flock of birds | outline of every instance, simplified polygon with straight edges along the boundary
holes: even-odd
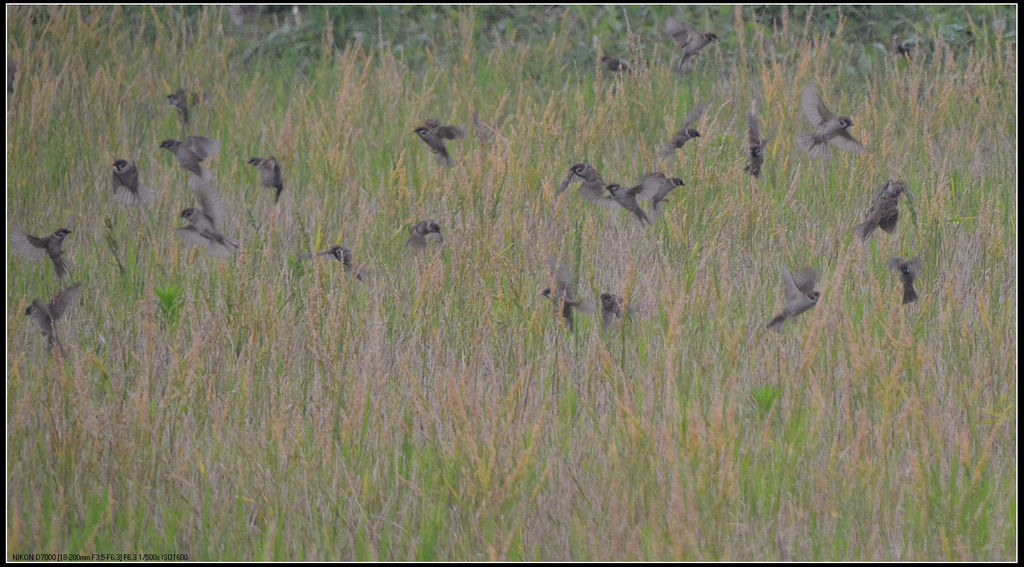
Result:
[[[183,140],[166,139],[158,146],[174,155],[178,165],[190,173],[189,183],[200,205],[182,210],[179,216],[189,223],[175,230],[185,241],[204,248],[214,257],[230,257],[239,247],[238,241],[222,233],[225,220],[224,205],[214,186],[212,173],[200,164],[220,151],[220,141],[192,134]],[[587,202],[628,211],[644,226],[653,222],[638,202],[652,201],[650,212],[657,215],[670,192],[685,182],[657,172],[644,175],[638,185],[628,188],[616,183],[606,183],[596,168],[586,163],[573,164],[555,193],[560,196],[570,185],[578,183],[577,193]],[[853,123],[849,116],[838,116],[825,106],[815,85],[809,85],[802,91],[801,108],[816,130],[797,136],[797,145],[814,158],[830,159],[832,146],[848,152],[862,153],[867,149],[848,132]],[[785,297],[784,309],[767,323],[767,329],[780,330],[785,321],[815,306],[821,295],[815,288],[820,274],[809,266],[793,273],[784,265],[781,270]],[[72,268],[62,244],[71,231],[63,227],[48,236],[36,237],[14,225],[11,235],[11,248],[30,259],[50,258],[58,281],[66,277]],[[901,180],[889,180],[876,192],[863,222],[852,229],[857,236],[866,241],[877,227],[892,234],[899,218],[898,199],[904,192],[913,200],[913,194]],[[579,297],[567,265],[554,259],[551,264],[553,285],[541,291],[543,296],[555,302],[555,308],[572,331],[575,311],[594,313],[596,305]],[[64,352],[54,326],[81,292],[82,282],[63,289],[48,302],[36,298],[24,313],[36,322],[47,339],[48,353],[56,345]],[[136,162],[118,158],[114,163],[111,184],[114,201],[126,206],[149,204],[155,193],[140,182]],[[668,17],[663,30],[674,39],[682,54],[676,68],[680,73],[692,71],[697,53],[719,38],[714,33],[700,33],[687,25]],[[450,167],[454,164],[445,141],[465,137],[459,127],[443,125],[435,119],[428,119],[413,131],[428,147],[438,162]],[[767,144],[774,135],[762,136],[756,114],[748,113],[748,162],[743,171],[760,180]],[[683,148],[687,141],[702,136],[694,127],[709,104],[701,104],[690,111],[660,154],[664,158]],[[273,157],[253,157],[247,162],[257,168],[259,185],[273,189],[275,204],[284,190],[281,164]],[[917,300],[914,283],[921,266],[919,257],[908,260],[894,257],[886,265],[898,273],[903,284],[903,304]],[[432,241],[444,243],[440,224],[428,218],[412,224],[406,246],[423,249]],[[602,326],[605,330],[631,311],[621,296],[608,292],[600,294]],[[359,280],[365,279],[350,250],[338,244],[320,252],[299,257],[309,259],[323,256],[334,259]],[[187,131],[192,110],[199,98],[181,88],[167,97]],[[629,63],[608,54],[600,60],[610,71],[630,73]],[[481,139],[494,138],[500,126],[484,124],[474,112],[473,119]],[[17,63],[8,62],[8,92],[12,92]]]

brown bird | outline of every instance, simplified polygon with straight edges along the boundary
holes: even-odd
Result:
[[[602,182],[586,181],[579,187],[578,191],[582,198],[592,203],[610,208],[622,208],[636,215],[642,224],[650,225],[650,220],[642,209],[638,206],[636,195],[643,187],[642,185],[629,189],[625,188],[618,184],[610,184],[606,185]],[[606,189],[611,195],[604,195]]]
[[[77,297],[80,292],[82,284],[76,283],[57,294],[48,304],[39,299],[35,299],[31,305],[26,309],[25,314],[33,319],[47,338],[47,352],[52,352],[52,348],[55,343],[63,354],[63,347],[57,336],[55,327],[56,323],[71,304]]]
[[[621,320],[623,313],[623,308],[624,302],[621,296],[609,293],[602,293],[600,296],[601,303],[602,323],[602,330],[607,331],[609,327]]]
[[[876,194],[874,199],[867,213],[865,222],[857,225],[853,228],[853,232],[863,240],[867,240],[875,229],[880,227],[888,233],[892,233],[895,229],[899,217],[898,198],[902,193],[906,192],[911,195],[902,181],[890,179],[886,181]]]
[[[51,236],[37,237],[27,234],[19,226],[13,226],[11,234],[11,245],[14,250],[31,259],[41,259],[48,256],[52,262],[57,279],[65,278],[71,267],[70,261],[64,257],[62,246],[63,241],[67,235],[71,233],[70,229],[62,228],[58,229]]]
[[[173,106],[178,113],[184,125],[188,125],[190,121],[190,106],[194,106],[199,97],[193,92],[187,92],[180,87],[176,92],[167,95],[168,102]]]
[[[761,137],[758,119],[753,113],[748,113],[748,139],[749,143],[748,158],[748,163],[743,170],[759,180],[762,177],[761,172],[761,168],[764,162],[764,150],[767,143],[771,138],[771,134],[765,138]]]
[[[628,74],[631,74],[633,71],[630,65],[624,60],[615,56],[606,55],[601,57],[600,62],[604,64],[605,67],[614,72],[620,72]]]
[[[778,314],[767,324],[767,328],[773,330],[780,330],[785,320],[799,314],[816,305],[821,295],[819,291],[813,290],[819,274],[812,268],[804,268],[792,276],[786,266],[782,266],[782,277],[785,290],[785,298],[786,304],[782,313]]]
[[[200,162],[218,153],[221,145],[219,141],[200,136],[190,136],[181,141],[170,139],[162,141],[160,148],[166,149],[176,157],[180,166],[200,177],[209,179],[211,174],[200,166]]]
[[[584,163],[577,163],[570,167],[569,173],[559,186],[556,192],[556,195],[560,194],[565,191],[568,186],[574,182],[595,182],[601,184],[599,192],[603,191],[603,180],[599,172],[591,165]]]
[[[900,273],[900,276],[903,283],[903,298],[902,302],[904,305],[915,301],[919,298],[913,284],[921,267],[921,262],[919,256],[909,260],[904,260],[899,257],[894,257],[887,262],[887,267]]]
[[[224,219],[224,207],[222,201],[208,180],[201,178],[194,178],[198,180],[194,187],[200,202],[200,209],[190,207],[183,210],[179,216],[189,221],[189,226],[176,228],[177,233],[192,244],[206,247],[209,254],[216,257],[230,257],[239,246],[237,241],[222,234],[221,229]]]
[[[827,108],[822,101],[815,85],[808,85],[804,90],[801,98],[803,111],[812,124],[818,128],[816,132],[798,135],[797,140],[799,146],[816,158],[826,159],[831,156],[829,142],[842,150],[858,153],[863,152],[867,149],[849,133],[848,129],[853,123],[849,117],[843,116],[838,117]]]
[[[461,129],[451,126],[442,126],[439,121],[432,119],[427,119],[423,125],[413,130],[430,148],[431,152],[434,153],[438,161],[450,166],[454,164],[447,150],[444,140],[462,138],[464,134]]]
[[[404,244],[414,248],[421,249],[426,248],[428,240],[435,240],[440,243],[444,243],[440,225],[436,222],[432,220],[423,220],[414,224],[410,229],[411,235]]]
[[[255,157],[249,160],[248,163],[257,167],[260,185],[266,187],[275,189],[275,204],[278,202],[280,195],[283,190],[282,172],[279,164],[274,157],[266,158],[267,159]]]
[[[118,159],[113,163],[112,188],[115,200],[122,205],[136,205],[142,203],[149,203],[153,196],[153,191],[138,182],[138,170],[135,162],[122,159]]]
[[[690,111],[685,118],[682,127],[674,134],[669,143],[661,153],[663,157],[669,156],[677,149],[681,149],[685,143],[691,139],[702,136],[697,129],[691,128],[699,119],[710,103],[702,103]]]
[[[552,276],[555,282],[554,291],[550,287],[544,289],[541,293],[544,297],[553,300],[555,312],[563,317],[570,332],[574,330],[574,321],[573,310],[585,313],[593,313],[595,309],[592,302],[580,299],[576,296],[575,284],[567,266],[559,262],[552,270]]]
[[[500,117],[494,125],[489,124],[481,120],[476,110],[473,111],[473,121],[476,134],[479,140],[484,143],[492,141],[496,136],[500,135],[499,131],[504,120],[504,116]]]
[[[680,178],[668,178],[662,173],[656,172],[645,175],[641,180],[641,184],[630,189],[638,201],[647,200],[652,200],[653,211],[660,208],[660,203],[667,200],[667,195],[676,188],[685,184]]]
[[[673,38],[678,46],[682,51],[682,57],[677,66],[677,71],[685,73],[693,70],[695,57],[701,50],[713,41],[717,40],[718,36],[713,33],[700,33],[687,25],[667,17],[664,28],[665,32]]]
[[[325,256],[334,259],[342,264],[344,271],[348,273],[354,273],[357,280],[362,280],[363,276],[361,272],[354,263],[353,254],[349,249],[339,245],[335,245],[326,250],[320,252],[315,255],[307,254],[300,256],[300,259],[309,259],[315,257]]]

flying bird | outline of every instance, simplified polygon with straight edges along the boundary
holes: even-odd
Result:
[[[357,280],[363,280],[362,272],[355,265],[352,252],[347,248],[340,245],[336,245],[316,254],[303,254],[299,259],[308,259],[323,256],[332,258],[341,263],[345,272],[350,273],[354,273]]]
[[[817,271],[811,268],[804,268],[792,276],[786,266],[782,266],[782,278],[785,291],[785,298],[786,304],[782,312],[774,317],[767,325],[768,329],[779,331],[787,318],[794,317],[816,305],[820,297],[820,292],[814,289],[818,276]]]
[[[911,194],[902,181],[890,179],[886,181],[877,193],[867,213],[865,222],[857,225],[853,228],[853,232],[863,240],[867,240],[876,228],[881,228],[888,233],[892,233],[895,229],[899,217],[898,202],[898,197],[905,192],[910,196]]]
[[[168,102],[177,112],[183,124],[188,125],[190,121],[190,106],[194,106],[199,97],[193,92],[186,92],[183,88],[179,88],[176,92],[167,95]]]
[[[899,272],[903,285],[903,298],[902,302],[904,305],[915,301],[919,298],[913,284],[921,267],[921,262],[919,256],[909,260],[904,260],[899,257],[894,257],[887,262],[887,267],[898,272]]]
[[[183,210],[179,216],[189,221],[189,226],[176,228],[177,233],[187,241],[198,246],[205,246],[209,254],[216,257],[230,257],[239,246],[237,241],[222,234],[221,230],[224,220],[224,204],[208,180],[200,178],[194,187],[200,202],[200,208],[189,207]]]
[[[51,236],[37,237],[26,233],[19,227],[13,226],[11,236],[11,245],[14,250],[31,259],[41,259],[48,256],[52,262],[57,279],[64,279],[71,267],[70,261],[64,257],[63,241],[72,231],[66,228],[57,229]]]
[[[676,188],[685,184],[680,178],[667,178],[663,173],[657,172],[645,174],[641,181],[640,185],[630,189],[638,201],[651,200],[653,210],[658,210],[660,207],[660,203],[667,200],[667,195]]]
[[[25,314],[33,319],[47,338],[47,352],[52,352],[52,347],[56,344],[63,354],[63,348],[57,336],[55,327],[56,323],[79,294],[83,283],[76,283],[57,294],[49,303],[45,303],[40,299],[35,299],[31,305],[26,309]]]
[[[165,140],[160,144],[161,148],[166,149],[176,157],[180,166],[199,177],[209,179],[211,175],[200,166],[200,162],[218,153],[221,145],[219,141],[200,136],[190,136],[181,141],[171,139]]]
[[[682,57],[677,66],[677,71],[685,73],[693,70],[695,57],[701,50],[712,42],[718,40],[718,36],[713,33],[700,33],[688,25],[667,17],[664,28],[665,32],[672,37],[682,52]]]
[[[442,126],[439,121],[432,119],[427,119],[423,125],[413,130],[429,147],[432,153],[434,153],[438,162],[451,166],[453,162],[448,152],[445,142],[446,139],[451,140],[464,137],[464,134],[461,129],[451,126]]]
[[[541,293],[544,297],[553,300],[555,313],[562,315],[571,333],[574,329],[574,311],[579,311],[585,313],[593,313],[595,309],[592,302],[580,299],[576,296],[574,279],[565,264],[559,263],[552,267],[552,277],[555,283],[553,291],[550,287],[544,289]]]
[[[854,123],[848,116],[837,116],[828,109],[822,101],[815,85],[808,85],[803,91],[801,100],[804,113],[811,123],[817,128],[816,132],[798,135],[797,140],[799,146],[816,158],[826,159],[831,156],[829,143],[843,150],[858,153],[863,152],[867,149],[848,132],[849,127]]]
[[[631,66],[624,60],[615,56],[606,55],[601,57],[600,62],[608,69],[613,72],[619,72],[629,74],[633,72]]]
[[[748,163],[744,169],[745,172],[758,179],[762,177],[761,172],[761,168],[764,162],[764,150],[767,143],[773,135],[763,138],[761,136],[759,122],[756,116],[752,113],[748,113],[748,140],[749,144],[748,155]]]
[[[591,165],[584,163],[577,163],[570,167],[568,175],[561,183],[556,191],[556,195],[560,194],[565,191],[570,184],[576,182],[595,182],[601,184],[603,190],[603,180],[599,172]]]
[[[261,186],[275,189],[275,204],[279,201],[279,197],[283,190],[283,184],[281,168],[275,157],[264,158],[254,157],[249,160],[248,163],[257,167],[259,180]]]
[[[412,225],[410,229],[411,236],[407,240],[404,245],[419,249],[426,248],[428,240],[434,240],[440,243],[444,242],[440,226],[436,221],[430,220],[422,220]]]
[[[710,103],[702,103],[691,110],[686,116],[682,126],[671,138],[668,145],[662,150],[661,155],[664,157],[671,155],[674,151],[683,147],[685,143],[691,139],[701,136],[700,132],[692,127],[699,119]]]
[[[139,174],[135,162],[122,159],[118,159],[113,163],[112,184],[112,190],[116,201],[123,205],[134,205],[148,203],[152,200],[153,191],[139,183]]]

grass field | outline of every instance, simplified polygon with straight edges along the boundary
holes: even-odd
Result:
[[[503,37],[481,46],[475,9],[455,10],[434,29],[455,48],[426,52],[414,68],[392,50],[356,45],[333,51],[331,29],[308,40],[319,56],[302,60],[251,55],[248,32],[234,32],[222,7],[197,10],[190,18],[167,8],[8,8],[8,53],[21,67],[7,105],[7,220],[40,235],[68,226],[72,275],[59,285],[48,262],[7,253],[7,552],[185,554],[191,559],[528,560],[1014,560],[1017,555],[1017,242],[1016,45],[977,20],[974,46],[957,50],[938,40],[908,61],[850,41],[845,23],[826,36],[805,33],[789,20],[774,30],[752,23],[748,9],[720,8],[725,24],[688,76],[672,72],[675,48],[657,25],[628,27],[623,55],[642,70],[637,77],[613,76],[559,33],[533,43]],[[176,237],[180,210],[195,203],[186,176],[159,141],[184,134],[166,95],[180,87],[203,93],[190,132],[221,140],[221,152],[207,162],[229,209],[225,233],[242,243],[233,259],[216,259]],[[685,180],[651,228],[556,189],[571,165],[584,160],[627,187],[655,169]],[[565,256],[587,298],[608,291],[625,296],[638,311],[616,331],[603,333],[599,316],[581,315],[570,333],[539,293],[552,283],[547,261]],[[796,148],[795,136],[812,129],[798,105],[801,90],[816,83],[831,110],[853,117],[852,132],[870,151],[815,161]],[[906,180],[917,200],[901,200],[899,227],[863,243],[852,235],[877,189],[888,177]],[[822,300],[774,334],[764,325],[783,306],[782,265],[820,270]],[[50,357],[26,307],[80,280],[83,296],[57,325],[68,355]],[[158,192],[151,207],[127,208],[113,203],[109,179],[116,158],[136,160],[142,182]],[[468,136],[449,143],[455,167],[439,166],[412,130],[430,116],[464,127]],[[746,114],[754,104],[770,141],[761,182],[745,174]],[[695,103],[712,103],[697,126],[703,136],[660,163],[657,154]],[[922,257],[918,303],[902,306],[899,278],[884,265],[893,255]],[[403,246],[411,223],[427,217],[440,222],[446,242],[415,255]],[[273,155],[282,163],[286,190],[277,206],[246,160]],[[341,243],[369,275],[359,282],[331,261],[301,262],[295,257]],[[487,145],[473,136],[472,111],[491,123],[506,115],[499,139]],[[572,27],[573,8],[550,17],[555,30]]]

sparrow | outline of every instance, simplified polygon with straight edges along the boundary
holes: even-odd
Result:
[[[888,233],[892,233],[895,229],[899,217],[898,198],[903,192],[907,192],[909,197],[911,194],[901,180],[887,180],[876,194],[874,199],[867,213],[865,222],[857,225],[853,228],[853,232],[863,240],[867,240],[875,229],[880,227]]]
[[[37,237],[27,234],[19,227],[14,227],[11,234],[11,244],[14,249],[26,257],[33,259],[42,259],[48,255],[53,264],[56,276],[59,280],[66,276],[71,266],[69,261],[65,259],[62,245],[64,238],[72,232],[66,228],[57,229],[51,236]]]
[[[687,25],[667,17],[664,28],[665,32],[673,38],[678,46],[682,51],[682,57],[677,66],[677,70],[684,73],[693,71],[694,59],[700,50],[701,50],[713,41],[718,40],[718,36],[713,33],[700,33]]]
[[[138,182],[138,171],[135,162],[117,158],[113,164],[112,183],[112,188],[115,200],[122,205],[133,205],[151,202],[153,195],[153,191]]]
[[[490,142],[498,135],[498,131],[504,121],[504,117],[500,118],[494,125],[489,124],[480,120],[478,113],[474,109],[473,116],[473,121],[477,137],[482,142]]]
[[[915,301],[919,298],[913,284],[921,267],[921,262],[919,256],[909,260],[904,260],[898,257],[894,257],[887,262],[887,267],[900,273],[900,276],[903,283],[903,298],[902,302],[904,305]]]
[[[624,60],[618,57],[606,55],[601,57],[600,62],[608,69],[613,72],[621,72],[631,74],[633,71],[630,65]]]
[[[198,176],[202,178],[208,178],[209,174],[199,165],[200,162],[218,153],[221,145],[219,141],[200,136],[190,136],[181,141],[171,139],[165,140],[159,146],[169,151],[176,157],[180,166]]]
[[[765,138],[761,137],[758,118],[752,113],[748,113],[748,139],[749,143],[748,158],[748,163],[743,170],[759,180],[762,177],[761,172],[761,167],[764,162],[764,150],[767,143],[771,138],[772,134]]]
[[[257,167],[259,176],[259,184],[262,186],[276,189],[275,198],[275,204],[278,202],[280,195],[283,190],[283,185],[281,169],[279,164],[274,157],[264,159],[255,157],[249,160],[248,163]]]
[[[55,324],[80,293],[82,283],[76,283],[57,294],[48,304],[39,299],[35,299],[25,312],[25,316],[30,316],[39,326],[42,332],[47,338],[47,352],[51,352],[55,343],[63,353],[63,348],[56,334]]]
[[[432,220],[423,220],[414,224],[410,229],[411,235],[404,244],[410,246],[420,249],[427,247],[427,239],[436,240],[440,243],[444,243],[440,225],[436,222]]]
[[[177,233],[191,243],[200,246],[206,246],[209,254],[216,257],[228,257],[240,246],[237,241],[224,235],[220,231],[224,218],[224,208],[223,203],[208,180],[200,178],[200,182],[196,183],[194,187],[200,202],[200,209],[190,207],[183,210],[179,216],[189,221],[189,226],[176,228]]]
[[[565,191],[568,186],[574,182],[595,182],[600,184],[603,191],[603,180],[599,172],[591,165],[584,163],[578,163],[570,167],[569,173],[559,186],[556,195],[560,194]]]
[[[625,188],[618,184],[610,184],[606,185],[602,182],[587,182],[582,183],[578,191],[584,199],[595,204],[611,208],[621,207],[637,216],[642,224],[650,224],[650,220],[638,204],[636,194],[642,189],[642,185],[629,189]],[[606,189],[611,196],[603,194]]]
[[[594,307],[592,302],[578,299],[574,290],[575,286],[567,267],[560,263],[553,269],[553,277],[555,281],[554,292],[550,287],[544,289],[541,293],[544,297],[553,300],[555,313],[560,313],[571,333],[574,329],[573,311],[577,310],[584,313],[594,313]]]
[[[799,146],[816,158],[828,159],[831,155],[829,142],[841,149],[856,153],[863,152],[867,149],[858,141],[849,134],[848,129],[853,124],[851,118],[844,116],[836,117],[823,103],[815,85],[808,85],[803,91],[801,100],[804,113],[814,126],[818,128],[815,132],[798,135],[797,140]]]
[[[460,138],[464,137],[462,130],[456,127],[448,126],[442,126],[439,121],[432,119],[427,119],[423,125],[413,130],[430,148],[431,152],[436,153],[437,160],[444,163],[449,166],[454,164],[447,150],[444,140]]]
[[[191,92],[187,92],[180,87],[176,92],[167,95],[168,102],[176,109],[184,125],[188,125],[190,120],[189,105],[189,100],[194,105],[198,98],[196,94]]]
[[[637,200],[652,200],[653,210],[659,210],[661,202],[665,201],[668,194],[676,188],[685,184],[680,178],[668,178],[662,173],[656,172],[645,175],[641,180],[641,184],[629,190],[635,195]]]
[[[341,263],[345,272],[354,273],[357,280],[363,280],[362,274],[355,265],[352,253],[349,249],[340,245],[336,245],[316,254],[305,254],[299,257],[302,259],[310,259],[314,257],[324,256],[332,258]]]
[[[891,53],[894,58],[902,56],[909,60],[912,59],[912,52],[915,46],[916,42],[914,38],[911,38],[900,41],[897,36],[893,36],[893,43],[891,49]]]
[[[709,103],[702,103],[690,111],[685,118],[682,127],[674,134],[669,143],[661,153],[663,157],[671,155],[677,149],[681,149],[686,142],[692,138],[701,137],[701,133],[692,127],[697,121],[709,105]]]
[[[612,325],[621,320],[623,313],[623,306],[624,302],[621,296],[609,293],[602,293],[600,296],[601,303],[602,323],[602,330],[606,331]]]
[[[818,273],[813,268],[805,268],[797,272],[795,276],[790,274],[786,266],[782,266],[782,277],[785,290],[785,298],[786,304],[783,311],[772,319],[767,325],[767,329],[780,330],[785,320],[799,314],[816,305],[820,297],[820,292],[813,289],[818,278]]]

